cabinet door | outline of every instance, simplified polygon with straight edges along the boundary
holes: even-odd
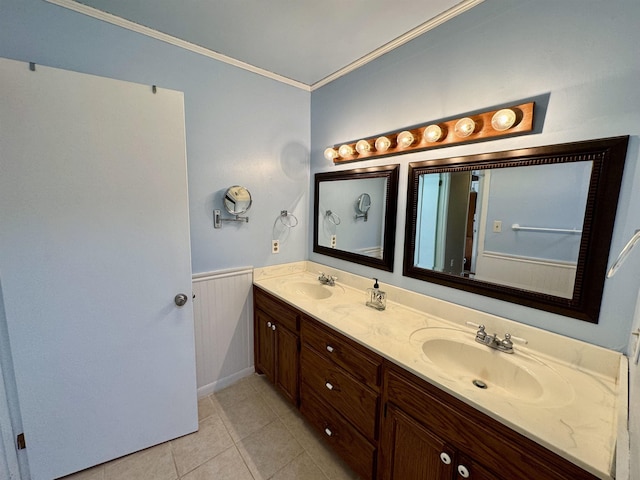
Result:
[[[273,321],[270,317],[260,310],[255,310],[255,338],[256,346],[255,357],[256,370],[260,373],[264,373],[271,382],[275,382],[275,355],[274,340],[275,336],[272,329]]]
[[[275,333],[276,335],[276,377],[275,382],[289,400],[295,405],[297,405],[298,399],[298,344],[299,340],[298,336],[281,325],[277,325]]]
[[[465,455],[458,454],[455,469],[455,480],[498,480],[501,478]]]
[[[381,476],[382,480],[449,480],[455,477],[455,451],[443,441],[396,407],[388,404],[383,430],[383,434],[381,446],[382,451]]]

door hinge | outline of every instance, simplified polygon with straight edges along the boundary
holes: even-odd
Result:
[[[17,435],[16,444],[17,442],[17,449],[20,450],[25,449],[26,447],[26,442],[24,433],[21,433]]]

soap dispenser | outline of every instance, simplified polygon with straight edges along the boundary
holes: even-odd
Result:
[[[367,289],[368,299],[366,303],[367,306],[374,308],[378,310],[384,310],[386,307],[386,293],[380,290],[377,278],[373,278],[375,282],[372,288]]]

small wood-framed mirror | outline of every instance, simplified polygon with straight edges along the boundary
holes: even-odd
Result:
[[[368,220],[368,212],[371,207],[371,196],[367,193],[362,193],[358,198],[355,205],[356,213],[355,219],[362,218],[366,221]]]
[[[398,164],[315,174],[314,207],[314,252],[388,271],[393,271],[399,168]],[[367,223],[361,221],[354,213],[353,198],[357,198],[355,207],[367,214]]]
[[[409,163],[409,170],[403,275],[595,323],[598,319],[610,245],[628,142],[627,136],[621,137]]]

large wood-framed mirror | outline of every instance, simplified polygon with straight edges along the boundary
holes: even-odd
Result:
[[[314,206],[314,236],[313,251],[322,254],[388,271],[393,271],[399,168],[398,164],[315,174]]]
[[[597,323],[628,140],[627,136],[612,138],[410,163],[407,205],[403,275],[591,322]]]

